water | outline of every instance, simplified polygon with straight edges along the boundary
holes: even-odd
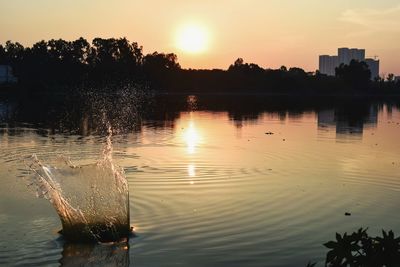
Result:
[[[338,100],[316,100],[305,102],[295,99],[288,100],[231,98],[212,100],[201,97],[175,97],[158,100],[152,112],[142,120],[140,127],[113,136],[113,161],[124,169],[129,187],[129,202],[131,222],[135,227],[136,237],[130,239],[128,244],[113,244],[91,245],[65,243],[56,232],[62,228],[56,212],[48,201],[36,198],[23,182],[28,172],[20,159],[35,153],[42,162],[51,162],[61,153],[77,165],[93,164],[100,156],[106,139],[104,134],[96,134],[89,125],[94,125],[83,112],[82,120],[64,123],[59,115],[66,111],[55,110],[51,120],[32,120],[28,114],[29,106],[3,101],[1,110],[0,161],[0,265],[9,266],[98,266],[305,266],[308,261],[319,261],[322,267],[326,250],[321,244],[334,238],[335,232],[353,231],[361,227],[369,227],[371,235],[378,234],[381,229],[391,229],[400,234],[398,206],[400,199],[400,110],[395,102],[356,99]],[[39,110],[37,116],[41,118],[45,111]]]
[[[111,127],[109,127],[109,133],[105,147],[103,151],[103,158],[95,163],[79,166],[74,164],[62,156],[57,156],[55,164],[49,165],[41,163],[35,155],[28,159],[28,167],[31,173],[28,185],[34,187],[36,191],[36,195],[47,199],[52,203],[60,218],[62,225],[62,234],[65,239],[69,241],[80,242],[91,241],[93,242],[120,241],[129,237],[130,230],[129,201],[129,194],[127,182],[123,170],[114,164],[112,160],[112,145],[111,141],[112,133]]]

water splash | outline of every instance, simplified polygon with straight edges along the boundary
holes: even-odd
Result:
[[[96,163],[79,166],[75,165],[68,159],[63,156],[58,157],[55,164],[50,165],[43,163],[33,154],[31,162],[28,166],[32,174],[30,178],[30,185],[35,188],[37,196],[47,199],[52,203],[60,218],[62,225],[62,233],[66,240],[73,241],[96,241],[100,242],[109,241],[117,241],[128,237],[130,233],[129,196],[128,184],[123,169],[113,163],[112,156],[112,128],[108,126],[108,135],[103,151],[103,157]]]

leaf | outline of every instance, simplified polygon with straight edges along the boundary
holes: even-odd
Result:
[[[337,241],[341,241],[342,239],[341,235],[338,233],[336,233],[336,239]]]
[[[332,249],[336,247],[337,246],[337,242],[331,241],[328,242],[324,244],[323,245],[328,248]]]
[[[335,251],[329,251],[327,254],[326,259],[326,263],[332,263],[336,256],[337,255],[333,252]]]
[[[383,235],[383,239],[385,239],[389,236],[388,235],[385,230],[382,230]]]
[[[392,239],[394,239],[394,234],[392,230],[390,230],[389,233],[389,237]]]

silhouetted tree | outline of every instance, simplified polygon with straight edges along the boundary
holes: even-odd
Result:
[[[105,39],[99,38],[95,38],[92,43],[92,47],[90,55],[88,57],[88,62],[92,68],[92,75],[95,79],[110,78],[117,78],[121,79],[133,78],[138,72],[143,58],[142,51],[142,47],[135,42],[131,43],[125,38],[116,39],[114,38]]]
[[[280,71],[286,72],[287,71],[287,67],[283,65],[283,66],[280,67]]]
[[[290,75],[301,77],[307,77],[307,73],[302,69],[297,67],[292,67],[294,68],[290,68],[288,72],[289,72]]]
[[[20,43],[16,42],[17,43],[12,43],[11,41],[7,41],[5,45],[6,56],[6,60],[8,64],[12,63],[13,62],[18,62],[23,60],[24,48]]]
[[[242,58],[238,58],[233,64],[229,66],[228,71],[238,72],[247,73],[263,72],[265,70],[256,64],[252,63],[244,63],[244,61]]]
[[[143,60],[143,67],[147,70],[151,71],[158,70],[173,70],[180,69],[180,65],[177,61],[177,57],[174,53],[167,54],[155,52],[154,53],[146,55]]]
[[[237,58],[233,64],[229,66],[228,71],[234,71],[242,69],[242,68],[244,64],[244,62],[243,58],[238,58],[238,60]]]
[[[73,49],[72,51],[73,55],[73,59],[76,63],[80,63],[86,65],[89,63],[88,60],[89,57],[91,52],[91,48],[89,42],[85,39],[81,37],[81,38],[78,39],[72,42]]]
[[[395,75],[393,73],[389,73],[387,76],[386,80],[390,83],[393,83],[395,80]]]
[[[21,84],[36,85],[30,87],[35,90],[39,88],[49,88],[60,85],[76,85],[82,83],[97,84],[144,80],[154,88],[175,91],[207,91],[211,92],[220,91],[228,92],[237,91],[266,92],[272,93],[297,94],[311,93],[322,94],[326,93],[333,94],[346,89],[366,89],[381,93],[390,92],[391,94],[400,92],[400,83],[394,83],[394,76],[390,76],[389,81],[379,80],[373,82],[369,80],[371,74],[367,65],[363,62],[352,61],[349,65],[341,65],[336,71],[336,77],[332,77],[315,72],[315,75],[306,72],[302,69],[294,67],[290,68],[283,66],[278,69],[265,69],[254,63],[246,63],[240,56],[229,66],[227,71],[218,69],[206,70],[181,69],[175,54],[154,52],[143,56],[143,47],[134,42],[130,42],[125,38],[96,38],[90,43],[82,37],[76,40],[68,41],[60,39],[42,40],[29,47],[25,48],[17,42],[7,41],[4,45],[0,45],[0,64],[8,64],[13,67],[13,71]]]
[[[147,78],[155,85],[159,87],[170,87],[172,83],[175,81],[176,84],[177,79],[175,79],[176,73],[181,68],[177,60],[177,55],[171,53],[167,54],[155,52],[147,55],[143,58],[143,70]]]
[[[2,47],[4,46],[0,44],[0,64],[5,64],[6,62],[6,52],[4,47]]]
[[[367,89],[370,82],[371,76],[371,72],[368,67],[368,66],[365,62],[361,62],[354,60],[352,60],[349,65],[342,64],[337,68],[335,70],[336,77],[340,78],[353,88],[356,89]]]

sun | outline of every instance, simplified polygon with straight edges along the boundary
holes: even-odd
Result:
[[[177,47],[181,50],[188,53],[199,53],[203,52],[207,49],[209,38],[208,33],[205,27],[199,25],[193,24],[188,24],[179,29],[177,35]]]

